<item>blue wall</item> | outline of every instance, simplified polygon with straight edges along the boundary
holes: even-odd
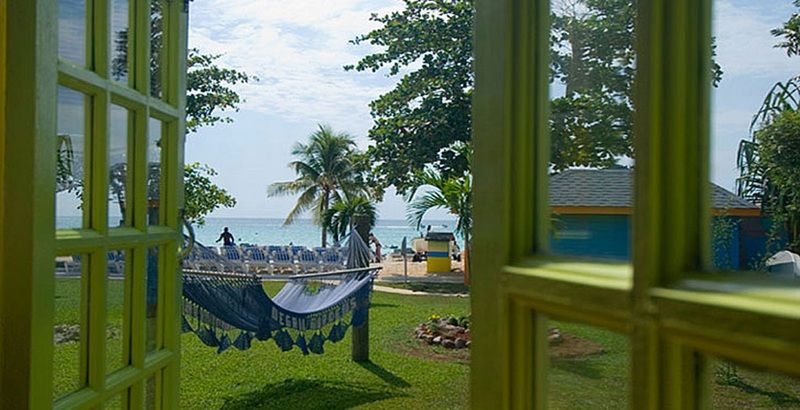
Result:
[[[590,257],[626,261],[631,259],[631,227],[629,215],[554,215],[554,230],[551,236],[551,249],[555,255]],[[715,265],[721,269],[742,269],[751,268],[752,261],[764,255],[766,238],[762,229],[754,228],[752,219],[759,221],[756,225],[761,226],[761,218],[750,218],[728,217],[732,224],[730,244],[712,243]],[[742,232],[743,226],[748,229]]]
[[[551,248],[554,254],[560,255],[593,257],[617,260],[629,260],[631,255],[630,236],[630,224],[628,215],[554,215],[554,231],[551,235]]]

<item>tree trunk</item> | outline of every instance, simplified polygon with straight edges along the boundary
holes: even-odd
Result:
[[[330,192],[326,188],[323,192],[322,207],[321,211],[322,215],[319,215],[321,223],[321,245],[324,249],[327,244],[327,227],[324,222],[323,219],[324,214],[327,212],[329,204],[329,198]]]

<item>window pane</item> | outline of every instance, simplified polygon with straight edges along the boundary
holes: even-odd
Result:
[[[796,409],[800,408],[800,379],[790,377],[779,373],[757,369],[725,360],[714,358],[709,360],[710,371],[709,375],[712,380],[707,381],[707,386],[710,385],[709,396],[710,407],[714,409],[770,409],[779,408]]]
[[[128,192],[127,188],[128,158],[128,133],[131,117],[128,109],[115,105],[111,105],[109,113],[110,121],[110,132],[107,147],[108,151],[109,183],[108,223],[110,227],[127,225],[126,213]]]
[[[60,86],[58,90],[57,115],[57,142],[56,165],[56,225],[58,229],[83,228],[83,193],[85,176],[84,171],[85,125],[87,109],[86,105],[87,97],[76,91]]]
[[[151,82],[151,96],[160,98],[164,96],[162,88],[163,84],[164,54],[165,50],[164,43],[165,38],[164,25],[164,21],[165,13],[167,8],[164,0],[151,0],[151,10],[150,14],[151,28],[151,58],[150,62]]]
[[[146,333],[145,346],[146,352],[154,351],[159,348],[158,341],[159,332],[158,329],[159,303],[159,284],[158,284],[160,273],[159,248],[149,248],[147,254],[147,261],[145,282],[146,290],[146,314],[145,319]]]
[[[715,1],[713,21],[715,80],[712,90],[711,123],[711,212],[713,216],[711,222],[713,262],[718,270],[735,271],[752,270],[758,273],[741,277],[773,282],[779,286],[796,286],[800,274],[800,234],[800,158],[796,154],[800,149],[800,83],[798,64],[800,57],[786,54],[799,51],[797,45],[784,47],[787,37],[780,30],[800,8],[789,1],[770,0],[757,2]]]
[[[125,341],[127,340],[128,330],[125,323],[125,311],[128,304],[126,288],[127,284],[127,272],[126,268],[127,252],[120,250],[112,250],[107,253],[107,274],[106,317],[107,336],[106,349],[106,372],[110,373],[129,364],[125,353]]]
[[[159,224],[160,195],[162,163],[161,165],[162,153],[162,122],[152,117],[149,121],[149,130],[147,154],[148,168],[148,179],[147,183],[148,203],[148,225],[155,225]]]
[[[634,34],[635,9],[633,1],[599,2],[584,0],[552,0],[551,56],[551,106],[550,123],[551,144],[550,173],[550,204],[552,212],[551,247],[554,254],[628,261],[631,257],[631,221],[633,209],[633,78],[635,69]]]
[[[82,351],[86,345],[86,335],[85,318],[83,314],[86,296],[83,291],[84,284],[82,279],[87,273],[87,255],[71,255],[55,257],[55,302],[53,375],[53,383],[54,399],[77,390],[85,385],[85,373],[82,369]]]
[[[630,345],[626,336],[600,328],[572,322],[551,319],[549,323],[549,346],[550,368],[548,375],[548,409],[621,409],[629,407],[630,385]]]
[[[59,0],[58,40],[59,52],[59,56],[63,59],[81,66],[86,66],[86,0]]]
[[[123,83],[128,83],[129,59],[129,23],[130,19],[129,4],[129,0],[111,0],[110,5],[110,18],[111,22],[110,41],[110,50],[109,54],[110,62],[111,78]]]
[[[144,406],[146,410],[154,410],[158,407],[157,404],[158,395],[157,394],[157,379],[155,375],[148,378],[145,382],[145,391]]]
[[[111,123],[109,127],[110,131],[108,139],[108,183],[108,227],[127,225],[126,213],[128,193],[128,130],[130,126],[130,114],[128,110],[117,105],[110,105],[109,114]]]
[[[103,409],[110,410],[126,409],[127,407],[123,404],[126,400],[126,394],[122,393],[117,395],[107,401],[103,405]]]

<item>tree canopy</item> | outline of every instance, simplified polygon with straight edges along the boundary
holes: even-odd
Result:
[[[322,247],[327,245],[327,226],[323,221],[332,202],[341,200],[345,193],[360,193],[362,186],[359,182],[357,169],[354,163],[354,156],[357,152],[353,137],[348,134],[335,131],[331,126],[319,124],[317,130],[310,135],[307,143],[296,142],[291,153],[296,159],[288,164],[298,176],[294,180],[274,183],[268,187],[267,196],[299,195],[297,202],[284,221],[285,225],[291,224],[300,215],[309,210],[312,212],[313,222],[322,227],[321,238]]]
[[[418,186],[420,170],[430,166],[445,177],[461,175],[467,168],[466,159],[453,149],[456,143],[471,141],[471,100],[474,81],[472,40],[474,9],[472,0],[406,0],[404,9],[381,16],[374,15],[370,18],[382,26],[353,40],[354,44],[367,43],[383,48],[344,69],[373,72],[386,68],[390,76],[402,75],[395,88],[373,101],[370,106],[375,123],[368,135],[375,144],[369,149],[377,181],[382,186],[394,185],[401,193]],[[633,156],[632,131],[633,104],[632,99],[635,68],[635,6],[632,0],[557,0],[553,2],[551,39],[551,80],[554,92],[550,122],[552,146],[551,168],[556,171],[575,166],[605,167],[617,164],[620,158]],[[715,85],[721,79],[722,69],[714,62],[712,75]]]

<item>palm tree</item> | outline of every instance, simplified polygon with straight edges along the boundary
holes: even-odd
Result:
[[[455,232],[464,238],[465,249],[469,249],[471,239],[472,219],[472,202],[471,175],[467,173],[458,177],[444,177],[440,172],[428,169],[419,176],[420,186],[428,186],[433,188],[414,198],[415,193],[410,194],[407,218],[418,230],[427,211],[437,208],[445,209],[457,217]]]
[[[356,221],[366,221],[369,231],[375,225],[377,218],[377,212],[375,204],[370,201],[365,195],[359,195],[345,194],[341,198],[337,199],[325,213],[323,217],[322,225],[331,231],[334,242],[337,242],[346,235],[351,226]]]
[[[289,167],[293,169],[298,176],[295,180],[270,184],[267,196],[300,195],[294,207],[284,221],[284,225],[290,225],[300,214],[311,209],[314,223],[322,227],[321,238],[322,247],[326,246],[327,238],[327,228],[322,222],[323,217],[332,202],[342,197],[344,190],[354,190],[356,174],[353,165],[352,158],[356,145],[352,137],[346,133],[336,132],[329,126],[320,124],[317,131],[311,134],[307,143],[295,143],[291,153],[297,159],[289,163]]]

